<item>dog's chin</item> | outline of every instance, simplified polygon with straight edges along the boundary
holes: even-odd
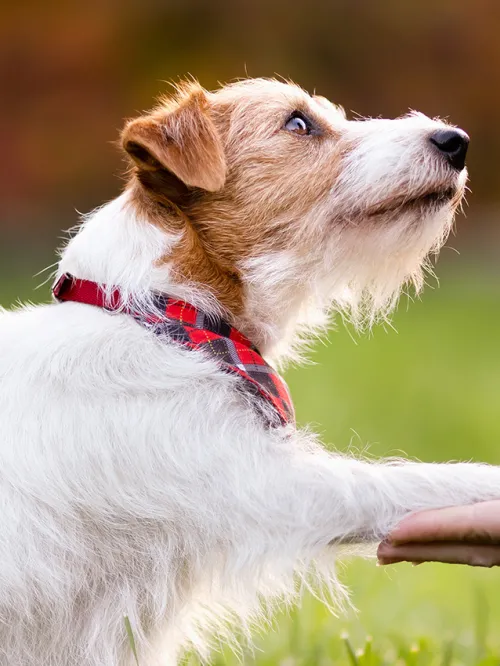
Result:
[[[444,207],[456,207],[462,198],[462,193],[457,187],[449,187],[432,191],[413,197],[409,196],[403,197],[372,207],[367,213],[367,217],[371,218],[393,214],[401,214],[415,212],[421,215],[431,214]]]

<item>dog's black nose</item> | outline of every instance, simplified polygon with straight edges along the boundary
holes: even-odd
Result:
[[[446,130],[439,130],[433,133],[430,137],[430,141],[447,159],[451,166],[460,171],[464,169],[465,165],[465,160],[469,143],[469,136],[461,130],[457,129],[448,129]]]

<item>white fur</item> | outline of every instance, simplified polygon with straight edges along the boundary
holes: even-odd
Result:
[[[127,316],[75,303],[52,304],[0,313],[0,663],[12,666],[130,666],[133,662],[123,617],[130,617],[142,666],[173,666],[190,644],[207,657],[213,635],[231,640],[224,621],[238,620],[247,632],[262,605],[296,598],[296,573],[307,584],[309,572],[315,573],[339,603],[344,593],[335,576],[334,559],[340,543],[373,544],[410,511],[489,499],[500,496],[500,470],[486,465],[438,465],[393,461],[374,463],[325,452],[310,432],[289,427],[269,430],[253,409],[250,398],[236,389],[238,379],[221,372],[213,360],[158,340]],[[434,121],[415,116],[397,121],[370,121],[356,125],[358,145],[342,175],[346,183],[310,214],[311,224],[342,213],[347,223],[332,229],[331,239],[316,257],[283,251],[249,259],[242,267],[249,302],[241,324],[251,326],[268,354],[285,359],[297,332],[325,322],[327,303],[356,310],[368,293],[372,312],[392,306],[402,283],[419,274],[422,260],[450,228],[452,209],[435,212],[418,229],[410,218],[372,230],[361,228],[362,211],[396,181],[428,178],[415,163],[423,127]],[[156,263],[180,240],[137,218],[126,193],[88,217],[63,253],[59,270],[120,288],[140,304],[154,288],[212,306],[202,287],[180,284],[168,265]]]

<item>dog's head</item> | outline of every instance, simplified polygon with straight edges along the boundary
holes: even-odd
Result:
[[[463,196],[467,175],[465,165],[468,137],[464,132],[415,112],[395,120],[347,120],[343,110],[321,97],[309,95],[297,86],[273,80],[243,80],[209,94],[196,83],[183,84],[172,98],[162,100],[152,112],[126,123],[121,142],[135,164],[130,186],[134,206],[152,223],[179,235],[179,242],[164,264],[179,279],[208,287],[236,323],[266,351],[280,355],[280,342],[287,346],[297,331],[316,325],[330,305],[349,310],[358,321],[389,311],[406,281],[422,286],[422,268],[429,253],[438,250],[448,235],[456,209]]]

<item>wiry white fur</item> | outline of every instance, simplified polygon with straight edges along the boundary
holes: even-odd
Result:
[[[268,429],[253,408],[250,397],[238,389],[239,380],[220,371],[214,361],[156,338],[126,315],[68,302],[0,313],[0,663],[12,666],[129,666],[134,664],[123,618],[129,616],[143,666],[173,666],[190,644],[207,656],[214,637],[231,640],[224,621],[239,621],[247,633],[262,607],[297,597],[296,573],[305,581],[312,570],[340,602],[344,593],[335,576],[334,562],[339,543],[361,546],[378,541],[409,511],[490,499],[500,495],[500,470],[486,465],[432,465],[398,461],[374,463],[325,452],[310,432],[292,428]],[[335,191],[311,213],[311,225],[343,212],[345,225],[332,225],[332,240],[314,256],[270,252],[241,266],[247,284],[248,308],[268,351],[284,358],[298,328],[322,321],[327,301],[356,308],[368,292],[374,309],[390,306],[401,283],[417,274],[423,258],[448,228],[452,209],[432,213],[418,229],[410,214],[395,224],[361,229],[362,212],[395,181],[421,178],[411,143],[417,141],[419,117],[411,118],[380,126],[368,137],[372,125],[360,123],[359,145],[345,169],[345,187]],[[125,194],[91,215],[63,253],[59,269],[121,289],[142,304],[152,288],[209,303],[201,287],[180,284],[168,265],[157,263],[179,240],[137,218]],[[386,134],[387,169],[385,173],[381,135]],[[366,165],[374,158],[374,172]]]
[[[247,288],[247,308],[239,324],[268,356],[282,365],[301,358],[300,348],[310,334],[323,329],[331,308],[344,312],[358,327],[370,326],[390,313],[396,304],[403,285],[412,284],[418,292],[422,288],[429,255],[438,252],[450,233],[456,208],[465,188],[467,171],[455,172],[436,152],[429,139],[433,132],[450,127],[440,121],[415,112],[396,120],[376,119],[348,121],[338,108],[324,100],[315,100],[295,86],[294,91],[296,106],[309,108],[317,116],[322,117],[335,136],[332,158],[330,191],[317,199],[306,213],[295,220],[286,209],[280,218],[271,221],[276,229],[293,226],[295,236],[286,250],[263,252],[261,248],[239,266]],[[275,95],[276,115],[280,109],[281,96],[290,98],[290,86],[272,81],[251,80],[220,91],[221,96],[236,96],[240,86],[258,90],[271,109]],[[456,190],[457,196],[439,206],[402,206],[407,200],[448,187]],[[244,158],[246,147],[238,148],[247,139],[238,124],[228,140]],[[269,175],[266,171],[262,184],[256,176],[252,181],[257,196],[264,199]],[[285,200],[294,182],[284,179],[273,194]],[[383,204],[401,204],[397,209],[381,213],[375,211]],[[263,128],[261,155],[265,158],[269,139]],[[293,178],[307,179],[307,175],[298,171]],[[252,145],[249,157],[255,160],[256,154]]]
[[[167,262],[159,260],[168,256],[181,239],[181,234],[167,233],[152,225],[148,220],[139,217],[130,202],[130,192],[126,190],[119,197],[84,217],[79,232],[64,248],[56,276],[67,273],[96,281],[105,287],[110,296],[114,286],[119,285],[123,301],[132,302],[138,308],[151,306],[151,293],[155,291],[166,291],[173,296],[183,299],[210,312],[219,313],[220,307],[209,291],[184,281],[180,282],[176,278],[175,270]]]

